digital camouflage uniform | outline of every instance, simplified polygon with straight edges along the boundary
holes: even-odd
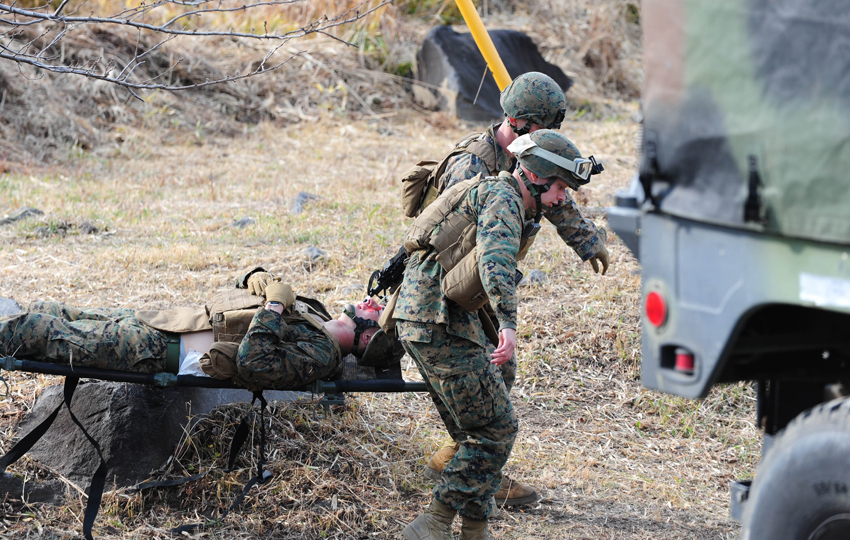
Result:
[[[284,390],[303,387],[317,380],[330,376],[341,366],[341,356],[333,338],[308,323],[287,324],[279,313],[265,309],[259,309],[255,315],[245,336],[239,346],[236,364],[239,378],[265,388]]]
[[[163,372],[167,346],[166,337],[160,332],[138,321],[133,309],[113,309],[95,308],[84,310],[74,308],[58,302],[33,302],[28,311],[0,320],[0,354],[55,363],[134,372]]]
[[[441,480],[434,490],[434,497],[466,518],[480,521],[495,515],[496,509],[493,496],[501,484],[501,470],[509,456],[518,430],[518,422],[500,370],[489,361],[493,346],[486,337],[477,313],[466,311],[443,295],[440,284],[444,273],[433,252],[420,251],[413,252],[407,266],[395,310],[398,334],[422,374],[435,405],[452,437],[460,443],[460,448],[443,471]],[[501,329],[516,328],[517,300],[515,287],[516,257],[525,220],[525,212],[518,185],[508,173],[502,173],[499,180],[485,181],[472,189],[452,212],[462,212],[477,223],[476,241],[481,279]]]
[[[583,261],[590,259],[605,245],[607,237],[604,230],[597,229],[594,223],[582,215],[575,202],[567,192],[565,202],[559,206],[543,208],[543,216],[554,225],[563,241],[573,249]],[[485,141],[493,147],[496,157],[496,171],[490,171],[483,159],[472,153],[462,153],[449,159],[444,173],[439,180],[441,192],[462,181],[467,180],[481,174],[485,176],[495,175],[498,171],[513,171],[517,161],[508,155],[496,140],[495,131],[501,124],[493,124],[485,132]],[[510,392],[515,380],[517,364],[515,355],[510,361],[500,366],[507,387]]]
[[[606,244],[607,236],[604,229],[598,229],[593,222],[583,216],[568,192],[566,200],[562,205],[543,209],[543,216],[556,227],[558,234],[567,245],[571,247],[582,260],[586,261],[595,255]],[[496,171],[489,171],[482,158],[470,153],[462,153],[451,158],[440,181],[441,192],[457,183],[474,177],[479,174],[486,176],[494,175],[501,171],[513,171],[517,161],[507,154],[496,141],[495,131],[501,124],[493,124],[485,132],[486,141],[493,146],[496,153]]]
[[[139,321],[133,309],[77,309],[58,302],[34,302],[26,312],[0,320],[0,354],[54,363],[123,371],[152,373],[164,371],[167,346],[166,337],[162,332]],[[259,309],[239,347],[236,361],[239,378],[259,388],[278,389],[298,388],[330,375],[340,367],[341,359],[337,346],[329,335],[306,322],[287,324],[279,314],[265,309]]]

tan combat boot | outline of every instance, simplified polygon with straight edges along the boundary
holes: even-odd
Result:
[[[531,504],[539,500],[539,496],[535,490],[529,485],[516,481],[511,480],[508,476],[503,475],[502,482],[499,490],[495,493],[494,498],[497,505],[502,506],[515,506]]]
[[[441,503],[434,498],[431,503],[424,513],[420,515],[403,529],[402,533],[405,540],[452,540],[451,529],[451,523],[457,511]]]
[[[459,444],[452,441],[444,443],[444,444],[431,458],[424,471],[424,475],[430,479],[439,482],[441,478],[441,474],[447,463],[452,459],[459,448]]]
[[[496,540],[494,536],[490,533],[487,520],[481,521],[472,520],[464,517],[462,520],[461,534],[458,540]]]

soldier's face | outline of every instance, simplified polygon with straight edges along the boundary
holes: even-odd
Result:
[[[350,312],[353,310],[355,317],[360,317],[364,319],[378,321],[383,310],[383,306],[379,304],[372,298],[369,298],[361,302],[354,304],[350,304],[346,306],[346,311]]]
[[[556,180],[554,184],[550,188],[550,189],[541,195],[541,202],[544,206],[551,207],[557,206],[563,203],[566,199],[566,194],[567,184],[561,180]]]

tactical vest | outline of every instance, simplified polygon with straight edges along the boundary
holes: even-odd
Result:
[[[454,211],[472,189],[486,182],[506,181],[497,177],[485,177],[479,175],[471,179],[460,182],[449,188],[432,204],[425,208],[412,224],[404,238],[404,246],[410,252],[433,249],[436,253],[436,259],[446,272],[441,282],[441,291],[449,298],[468,311],[476,311],[487,303],[488,298],[478,271],[477,236],[477,222],[462,214]],[[523,259],[534,237],[522,236],[516,261]]]
[[[443,191],[444,186],[440,185],[440,179],[445,172],[449,159],[463,153],[470,153],[482,159],[490,175],[496,174],[496,153],[491,144],[486,141],[484,133],[475,132],[468,134],[456,142],[454,149],[439,162],[427,160],[420,161],[402,177],[402,206],[405,216],[415,218],[439,196]]]
[[[264,309],[265,299],[249,293],[246,289],[227,289],[216,292],[211,303],[207,307],[214,334],[214,342],[209,352],[203,355],[200,361],[200,366],[205,373],[217,379],[233,379],[237,374],[235,362],[239,345],[247,333],[254,316],[259,309]],[[341,355],[338,342],[328,334],[321,322],[330,321],[331,317],[320,302],[306,297],[297,296],[293,304],[284,306],[283,319],[287,324],[307,323],[330,336],[337,349],[337,354]]]

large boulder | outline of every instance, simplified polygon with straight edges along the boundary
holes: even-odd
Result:
[[[73,412],[100,446],[109,469],[107,485],[129,486],[147,478],[151,472],[163,466],[171,455],[192,420],[208,413],[216,406],[229,403],[250,402],[252,395],[247,390],[198,388],[163,388],[134,384],[83,380],[78,387],[71,403]],[[47,465],[85,489],[100,461],[94,449],[63,408],[48,431],[30,451],[30,455],[39,462]],[[63,399],[63,386],[58,385],[45,388],[18,432],[25,435],[52,412]],[[293,401],[304,396],[299,392],[264,392],[266,399]]]
[[[499,100],[500,92],[492,75],[488,73],[479,94],[479,88],[486,64],[470,33],[459,33],[449,26],[440,26],[432,29],[425,37],[417,54],[417,80],[426,84],[413,86],[416,98],[423,106],[449,111],[459,118],[474,121],[494,121],[504,117]],[[510,30],[493,30],[489,34],[511,78],[529,72],[536,71],[549,75],[559,84],[565,93],[574,83],[560,68],[544,60],[537,47],[529,36],[521,32]]]

